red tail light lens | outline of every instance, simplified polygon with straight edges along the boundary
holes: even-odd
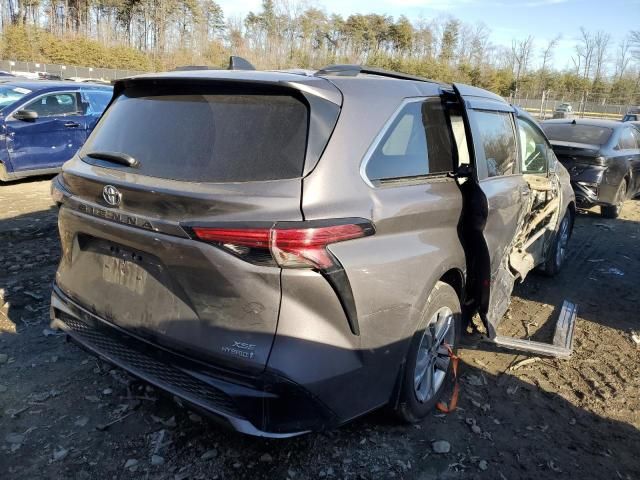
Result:
[[[285,222],[276,224],[271,228],[250,228],[246,229],[234,228],[193,227],[192,230],[196,237],[203,241],[217,244],[241,257],[248,255],[250,251],[258,250],[264,253],[270,252],[272,258],[283,268],[315,268],[321,270],[327,270],[334,266],[336,262],[326,247],[331,244],[362,237],[373,234],[374,230],[370,222],[359,220],[353,223],[341,221],[337,224],[332,225],[325,222]]]
[[[270,229],[238,229],[195,227],[194,226],[193,231],[200,240],[213,243],[230,244],[254,248],[269,248]]]
[[[314,228],[302,228],[286,229],[274,228],[271,232],[271,251],[274,258],[280,266],[291,268],[317,268],[321,270],[329,269],[334,263],[333,258],[326,248],[330,244],[365,236],[365,231],[361,225],[353,224],[331,226]]]

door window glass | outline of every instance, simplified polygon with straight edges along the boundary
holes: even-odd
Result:
[[[37,112],[39,117],[49,117],[71,115],[79,113],[80,110],[78,106],[77,97],[76,93],[56,93],[42,96],[26,106],[25,109]]]
[[[16,102],[26,95],[32,92],[31,90],[20,87],[10,86],[0,86],[0,110]]]
[[[550,150],[544,137],[529,121],[519,118],[518,121],[518,126],[521,150],[521,172],[529,174],[543,174],[547,172],[550,158]]]
[[[105,109],[112,97],[112,91],[107,91],[97,90],[95,91],[85,91],[84,95],[88,103],[88,107],[86,110],[86,114],[95,114],[100,115]]]
[[[514,167],[517,155],[516,143],[511,114],[503,112],[478,111],[475,113],[479,130],[481,143],[484,151],[489,177],[508,175],[515,173]]]
[[[368,161],[366,169],[366,176],[373,181],[421,176],[436,173],[444,173],[452,171],[451,139],[449,135],[444,111],[439,98],[433,98],[422,102],[418,101],[407,104],[396,117]]]

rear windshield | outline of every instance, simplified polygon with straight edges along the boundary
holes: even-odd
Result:
[[[558,141],[597,145],[603,145],[608,141],[613,131],[611,128],[603,127],[592,125],[584,125],[568,123],[566,124],[543,124],[543,129],[550,141]]]
[[[149,176],[196,182],[242,182],[294,178],[302,175],[305,155],[308,125],[308,110],[306,104],[292,96],[277,94],[181,94],[139,95],[125,91],[108,109],[80,153],[83,160],[109,168],[127,170]],[[85,154],[96,151],[125,153],[137,159],[140,165],[135,169],[90,158]]]

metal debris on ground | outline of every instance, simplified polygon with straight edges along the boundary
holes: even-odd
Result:
[[[532,357],[520,361],[516,363],[509,368],[510,371],[515,371],[525,366],[530,365],[542,359],[539,358],[541,357]]]
[[[134,412],[132,411],[110,422],[102,424],[96,425],[96,429],[102,431],[103,431],[107,429],[111,426],[127,418],[133,414]]]

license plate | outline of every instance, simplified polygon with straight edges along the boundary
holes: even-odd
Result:
[[[134,262],[120,258],[108,256],[103,256],[103,264],[102,275],[105,282],[122,286],[135,293],[141,295],[143,294],[147,278],[148,272]]]

